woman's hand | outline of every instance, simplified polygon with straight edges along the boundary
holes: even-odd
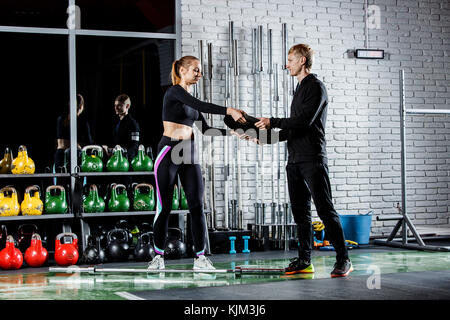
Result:
[[[247,122],[245,118],[244,117],[245,112],[241,110],[229,107],[227,109],[227,115],[231,115],[234,121],[241,123],[243,123],[242,124]]]

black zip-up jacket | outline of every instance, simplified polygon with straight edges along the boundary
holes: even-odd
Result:
[[[326,161],[327,156],[325,134],[325,127],[327,115],[328,98],[325,86],[314,74],[308,74],[297,87],[291,105],[291,114],[289,118],[270,118],[270,127],[283,129],[279,133],[279,141],[287,140],[288,152],[288,163],[295,163],[309,161]]]

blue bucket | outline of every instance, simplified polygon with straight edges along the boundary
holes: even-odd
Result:
[[[357,242],[360,245],[364,245],[369,244],[370,235],[372,219],[372,210],[366,214],[358,215],[339,215],[345,236],[345,240],[349,240]]]

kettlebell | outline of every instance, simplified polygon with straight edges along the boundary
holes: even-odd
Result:
[[[83,253],[81,260],[83,263],[90,264],[96,264],[98,261],[99,257],[99,253],[96,247],[94,236],[90,235],[89,234],[87,241],[87,245]]]
[[[18,227],[17,235],[18,239],[18,243],[17,246],[19,250],[23,253],[25,253],[26,249],[30,246],[32,239],[33,234],[37,233],[38,229],[36,225],[34,224],[23,224]]]
[[[28,156],[27,150],[25,146],[21,145],[18,150],[18,155],[12,162],[11,172],[14,174],[33,174],[35,171],[35,165],[33,160],[29,157]]]
[[[140,261],[150,261],[155,256],[155,252],[153,246],[153,232],[145,232],[147,233],[142,233],[138,239],[137,245],[136,246],[134,250],[134,256],[135,260]]]
[[[68,212],[68,207],[66,199],[66,195],[64,187],[59,185],[51,185],[46,188],[45,208],[45,212],[49,214],[60,214]],[[59,196],[55,191],[53,196],[51,190],[59,190]]]
[[[42,201],[40,198],[40,189],[38,185],[34,185],[26,188],[24,194],[24,198],[21,204],[21,209],[22,215],[41,215],[43,212],[44,206]]]
[[[122,261],[128,259],[130,247],[128,243],[129,239],[128,238],[128,232],[125,230],[116,228],[109,231],[107,235],[107,257],[112,261]]]
[[[79,257],[78,246],[78,239],[75,233],[61,233],[57,235],[55,242],[55,251],[54,255],[55,261],[58,265],[62,266],[66,266],[73,265],[77,263]],[[71,243],[65,242],[70,236]],[[61,238],[64,238],[64,243],[61,243]]]
[[[137,184],[134,188],[134,195],[133,206],[134,210],[139,211],[150,211],[154,210],[155,206],[155,195],[153,186],[151,184],[143,183],[139,183],[141,184]],[[144,191],[142,190],[146,189],[149,191]]]
[[[180,205],[180,209],[183,210],[188,210],[189,208],[188,209],[188,204],[184,190],[184,189],[181,185],[180,190],[181,198]]]
[[[43,265],[47,262],[48,258],[48,251],[42,245],[42,241],[40,235],[36,233],[35,232],[32,236],[30,246],[26,250],[24,256],[25,261],[28,266],[33,267],[39,267]]]
[[[172,210],[178,210],[179,208],[179,198],[178,189],[177,185],[174,185],[174,189],[172,203]]]
[[[16,189],[13,187],[8,186],[1,189],[0,190],[0,216],[17,216],[20,212],[20,206],[18,202],[18,197]]]
[[[4,157],[0,162],[0,174],[6,174],[11,173],[11,169],[12,165],[13,157],[12,151],[8,148],[6,148],[4,153]]]
[[[133,171],[152,171],[153,169],[153,162],[151,158],[145,153],[145,149],[144,145],[139,145],[137,155],[132,159],[131,164]]]
[[[0,227],[1,231],[0,236],[0,250],[4,248],[5,248],[7,239],[8,232],[7,234],[7,229],[6,225],[1,225]]]
[[[96,247],[98,254],[98,263],[103,263],[107,261],[107,259],[105,251],[103,247],[102,246],[101,241],[101,237],[97,236],[96,239]]]
[[[116,145],[114,149],[113,150],[113,154],[109,160],[107,162],[106,167],[107,165],[107,170],[111,172],[125,172],[129,171],[129,162],[127,158],[123,155],[123,151],[124,151],[120,145]]]
[[[125,185],[121,184],[113,184],[112,186],[111,193],[111,197],[108,203],[108,207],[109,211],[114,212],[126,212],[129,210],[130,204],[129,198],[128,198]],[[119,194],[117,189],[122,190]]]
[[[83,208],[84,212],[90,213],[99,212],[99,213],[104,212],[105,208],[105,204],[104,200],[100,197],[99,197],[97,185],[93,184],[90,187],[88,196],[83,200]]]
[[[80,167],[82,172],[103,172],[103,152],[102,147],[94,145],[89,145],[82,148],[81,153],[81,165]],[[91,150],[90,156],[86,151]]]
[[[180,228],[174,227],[170,227],[168,230],[168,239],[164,252],[164,257],[168,259],[179,259],[183,257],[185,255],[186,251],[186,247],[185,243],[181,241],[182,237],[182,232]]]
[[[15,248],[15,244],[14,239],[12,235],[8,235],[7,237],[6,246],[1,252],[0,250],[0,267],[3,269],[11,270],[18,269],[23,265],[23,256],[19,249]]]

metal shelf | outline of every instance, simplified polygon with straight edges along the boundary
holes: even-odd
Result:
[[[144,216],[156,214],[156,211],[130,211],[126,212],[114,212],[92,213],[80,213],[80,217],[83,218],[91,218],[108,217],[121,216],[119,217],[128,216]],[[189,210],[173,210],[172,209],[171,214],[185,214],[189,213]]]
[[[72,175],[69,173],[38,173],[36,174],[0,174],[0,179],[3,178],[45,178],[64,177],[69,177]]]
[[[74,214],[70,213],[68,214],[53,214],[33,215],[28,215],[24,216],[20,215],[16,216],[0,216],[0,222],[12,221],[33,220],[41,220],[62,219],[71,219],[75,217]]]
[[[91,176],[127,176],[146,175],[154,175],[154,171],[138,171],[118,172],[112,172],[106,171],[104,172],[81,172],[73,173],[74,176],[84,177]]]

